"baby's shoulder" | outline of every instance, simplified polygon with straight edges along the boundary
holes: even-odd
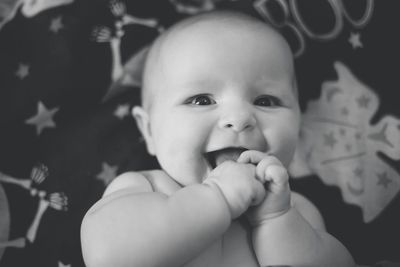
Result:
[[[114,179],[113,180],[107,187],[104,193],[103,192],[103,197],[115,192],[126,189],[133,190],[140,192],[151,192],[152,188],[150,183],[146,177],[142,172],[126,172],[122,174],[121,174]]]
[[[147,171],[130,172],[126,172],[116,177],[107,187],[103,195],[103,197],[117,191],[128,190],[132,193],[133,191],[137,193],[144,192],[159,192],[166,193],[170,190],[171,184],[176,184],[171,177],[166,174],[163,170],[145,170]]]
[[[88,212],[88,214],[92,214],[96,212],[106,206],[110,204],[115,202],[115,200],[124,198],[126,196],[134,194],[156,192],[153,186],[153,181],[162,179],[157,177],[163,177],[164,175],[162,171],[150,171],[136,172],[132,171],[130,172],[126,172],[119,175],[108,185],[103,194],[101,198],[92,206]]]

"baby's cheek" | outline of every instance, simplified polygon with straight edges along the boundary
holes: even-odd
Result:
[[[280,146],[277,155],[275,155],[282,163],[285,167],[288,167],[290,163],[293,158],[297,143],[298,138],[296,137],[298,136],[291,135],[290,136],[286,136],[286,138],[283,138],[281,142],[280,141]],[[281,138],[283,137],[282,135]]]

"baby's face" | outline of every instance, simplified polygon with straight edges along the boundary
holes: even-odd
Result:
[[[214,167],[227,159],[235,159],[244,148],[261,151],[275,155],[287,166],[292,158],[297,140],[299,125],[299,108],[294,86],[292,58],[287,44],[274,33],[263,30],[245,30],[238,28],[221,29],[212,25],[203,25],[174,37],[164,45],[159,61],[160,74],[158,82],[159,86],[154,95],[150,116],[149,125],[154,152],[163,169],[180,184],[185,185],[202,182]]]

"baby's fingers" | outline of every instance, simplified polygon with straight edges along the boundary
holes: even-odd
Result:
[[[266,156],[268,157],[264,157],[258,164],[256,168],[256,175],[259,180],[263,183],[264,183],[267,181],[271,181],[272,179],[272,177],[268,175],[267,174],[267,169],[271,166],[280,166],[283,168],[284,168],[281,162],[274,156]]]
[[[265,153],[259,151],[253,150],[249,150],[242,152],[237,160],[238,163],[251,164],[258,164],[266,156]]]
[[[287,170],[281,165],[274,165],[276,164],[268,166],[265,172],[265,177],[266,181],[269,181],[276,185],[282,185],[287,183],[289,178]]]

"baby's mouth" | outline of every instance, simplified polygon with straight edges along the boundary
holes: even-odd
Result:
[[[246,151],[247,149],[240,147],[227,147],[229,148],[225,148],[206,153],[206,158],[212,169],[213,169],[218,166],[224,162],[228,160],[236,161],[238,159],[242,152]]]

